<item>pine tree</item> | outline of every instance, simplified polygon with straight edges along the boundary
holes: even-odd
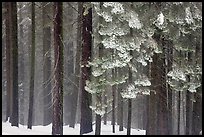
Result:
[[[81,64],[81,111],[80,130],[80,134],[88,133],[93,131],[92,126],[92,112],[89,106],[91,105],[91,94],[87,92],[86,87],[85,89],[86,80],[89,80],[90,78],[91,69],[86,65],[88,65],[88,61],[90,61],[91,57],[92,35],[91,37],[92,31],[92,10],[91,8],[87,9],[84,8],[86,7],[83,7],[82,26],[82,45]],[[86,14],[84,10],[88,10]]]
[[[18,41],[17,37],[18,35],[17,28],[18,30],[17,23],[17,3],[15,2],[10,2],[11,14],[10,13],[11,21],[11,40],[12,54],[13,70],[12,68],[13,74],[13,81],[12,91],[13,89],[12,98],[12,107],[11,122],[11,126],[19,126],[19,122],[18,101]]]
[[[33,118],[33,114],[34,110],[33,112],[34,107],[33,109],[34,99],[34,83],[35,67],[35,4],[36,3],[32,2],[32,40],[31,55],[31,69],[30,74],[31,72],[30,77],[30,89],[29,102],[29,106],[28,121],[28,128],[31,129],[32,129]]]
[[[7,99],[6,116],[6,122],[10,116],[10,120],[11,120],[12,108],[11,110],[12,106],[12,80],[11,82],[12,77],[11,66],[12,68],[11,63],[12,63],[11,60],[12,55],[11,46],[10,34],[11,32],[11,25],[10,27],[11,20],[10,13],[11,15],[10,3],[8,2],[4,2],[5,10],[6,8],[6,14],[5,12],[6,16],[5,15],[6,19],[5,22],[6,28],[5,26],[6,32],[6,69],[7,67],[6,72],[6,81],[7,81],[6,85]]]
[[[54,54],[55,62],[54,78],[55,80],[53,94],[53,113],[52,118],[53,116],[52,123],[52,135],[62,135],[63,133],[63,47],[62,40],[63,42],[62,27],[62,16],[63,6],[62,2],[55,2],[54,5]]]

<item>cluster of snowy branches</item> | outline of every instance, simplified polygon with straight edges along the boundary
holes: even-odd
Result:
[[[128,2],[124,3],[118,2],[91,2],[90,7],[92,6],[94,10],[93,12],[100,18],[93,33],[94,39],[94,46],[102,46],[106,52],[108,53],[103,54],[99,57],[92,60],[89,64],[92,68],[92,74],[94,78],[90,81],[86,81],[86,90],[92,94],[99,94],[101,95],[105,93],[105,86],[110,85],[110,86],[127,83],[121,94],[123,98],[136,98],[138,94],[149,95],[151,83],[147,75],[142,73],[138,66],[146,67],[148,63],[153,61],[152,58],[153,55],[162,53],[161,48],[154,39],[153,36],[158,29],[166,39],[173,41],[174,49],[174,56],[173,69],[167,73],[168,79],[167,81],[174,90],[182,91],[185,89],[196,93],[196,88],[201,85],[201,63],[198,61],[190,62],[187,56],[189,52],[193,52],[193,59],[196,59],[198,53],[196,51],[196,44],[200,45],[202,41],[200,41],[202,17],[201,7],[195,3],[169,2],[165,3],[145,2]],[[115,77],[111,80],[106,77],[106,73],[116,68],[127,69],[129,68],[135,76],[132,83],[128,83],[128,72]],[[99,114],[104,114],[95,107],[103,102],[99,101],[96,105],[91,107]],[[131,61],[132,60],[138,61],[136,64]],[[129,53],[134,51],[134,56]],[[179,56],[180,51],[184,56]],[[190,76],[189,80],[186,79]],[[98,108],[104,108],[103,106]]]

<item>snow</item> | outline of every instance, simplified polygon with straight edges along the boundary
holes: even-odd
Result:
[[[158,20],[158,25],[163,25],[164,21],[164,16],[162,12],[158,15],[157,22]]]
[[[187,7],[185,10],[186,14],[186,18],[185,19],[188,24],[190,24],[194,22],[191,11],[190,12],[190,7]]]
[[[11,126],[12,125],[8,122],[2,122],[2,135],[51,135],[52,126],[51,124],[47,126],[33,126],[32,129],[27,129],[27,126],[25,125],[19,125],[19,127]],[[126,135],[127,131],[124,127],[124,131],[119,131],[119,126],[117,125],[115,125],[116,132],[114,133],[112,133],[112,126],[110,120],[109,122],[108,120],[107,125],[101,124],[101,135]],[[63,129],[63,135],[79,135],[80,131],[80,125],[76,123],[75,128],[71,128],[68,126],[64,126]],[[146,133],[146,131],[145,130],[135,129],[131,129],[131,135],[145,135]],[[94,131],[92,132],[85,134],[87,135],[94,135]],[[93,130],[95,130],[95,125],[93,125]]]

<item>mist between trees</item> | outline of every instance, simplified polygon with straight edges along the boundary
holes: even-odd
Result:
[[[127,135],[131,135],[131,128],[145,129],[147,135],[198,135],[202,130],[202,30],[202,2],[197,2],[2,2],[2,121],[10,121],[12,126],[27,125],[31,130],[33,125],[48,125],[52,123],[52,134],[63,134],[63,126],[68,125],[74,128],[76,123],[80,123],[80,135],[94,131],[96,135],[101,135],[101,124],[107,124],[107,121],[111,121],[113,134],[116,130],[122,131],[127,127]],[[114,128],[117,123],[119,129]],[[92,128],[95,123],[95,129]]]

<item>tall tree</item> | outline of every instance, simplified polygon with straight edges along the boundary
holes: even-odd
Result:
[[[116,92],[116,85],[113,85],[112,88],[112,118],[111,123],[112,121],[111,125],[112,123],[112,132],[115,133],[115,108],[116,94],[115,96]],[[116,69],[114,67],[112,70],[112,78],[114,81],[116,73]]]
[[[42,8],[43,26],[43,59],[44,57],[43,64],[43,83],[44,107],[44,112],[43,125],[47,125],[51,123],[52,117],[52,112],[51,114],[52,108],[50,107],[51,105],[52,100],[51,88],[51,52],[51,19],[50,15],[51,7],[52,3],[42,2],[43,10]]]
[[[191,125],[195,125],[192,128],[192,134],[194,135],[198,135],[202,130],[202,122],[201,124],[202,118],[202,87],[203,86],[199,87],[197,92],[193,94],[196,94],[194,95],[195,101],[193,104],[193,124]],[[196,44],[196,48],[195,55],[196,63],[202,64],[201,63],[201,59],[200,55],[203,55],[201,54],[202,52],[202,45],[200,44]]]
[[[101,133],[101,114],[97,114],[96,112],[96,122],[95,135],[100,135]],[[96,102],[100,103],[99,104],[100,109],[102,110],[102,93],[100,92],[101,93],[97,93],[96,96]],[[104,53],[102,52],[104,52],[103,49],[103,45],[101,44],[100,43],[98,49],[99,47],[99,58],[103,58],[102,57]],[[101,17],[99,17],[99,22],[101,22]],[[99,36],[100,41],[101,40],[101,36]]]
[[[59,134],[62,135],[63,133],[63,47],[62,42],[63,38],[62,31],[62,20],[63,22],[62,16],[63,6],[62,2],[55,2],[54,5],[54,57],[55,61],[54,70],[54,81],[53,100],[53,113],[52,130],[52,134],[55,135]]]
[[[32,129],[33,118],[33,114],[34,110],[33,112],[34,107],[33,109],[34,99],[34,84],[35,68],[35,4],[36,3],[32,2],[32,10],[31,8],[32,12],[31,10],[32,18],[32,40],[31,55],[31,65],[30,70],[31,68],[30,73],[31,73],[30,76],[30,88],[29,103],[28,121],[28,128],[31,129]]]
[[[148,134],[157,134],[161,135],[168,134],[168,119],[167,104],[166,106],[167,100],[166,82],[165,75],[166,75],[164,55],[165,52],[164,51],[165,46],[164,39],[162,39],[160,32],[156,33],[155,33],[154,37],[157,42],[163,49],[163,53],[161,54],[155,54],[153,57],[153,63],[151,64],[151,68],[152,88],[152,92],[153,90],[156,94],[156,96],[155,97],[154,93],[150,95],[149,102],[150,103],[148,106],[149,108],[148,117],[150,117],[147,131]]]
[[[92,35],[91,37],[92,32],[92,9],[90,8],[89,7],[88,12],[89,13],[85,14],[85,7],[83,7],[82,26],[82,47],[81,70],[81,111],[80,130],[80,134],[88,133],[93,131],[92,124],[92,111],[89,106],[91,105],[91,94],[86,91],[85,88],[86,84],[86,80],[89,80],[90,78],[91,72],[91,68],[86,66],[88,65],[88,61],[90,61],[91,57]]]
[[[186,104],[187,102],[186,107],[186,135],[192,135],[192,130],[193,124],[192,126],[193,120],[193,105],[194,97],[194,93],[190,92],[192,91],[187,90],[186,97]],[[193,60],[192,55],[192,52],[188,52],[187,55],[189,62],[190,64]],[[191,76],[189,75],[187,75],[187,76],[188,79],[187,79],[190,83]]]
[[[122,85],[118,85],[118,112],[117,110],[118,115],[117,115],[119,127],[119,131],[123,131],[123,99],[121,95],[122,87]],[[117,75],[119,76],[122,72],[123,71],[119,68],[118,67]]]
[[[11,34],[12,55],[13,65],[13,84],[12,89],[13,87],[12,102],[12,109],[11,122],[11,126],[17,126],[18,128],[19,120],[19,116],[18,107],[19,109],[18,102],[18,42],[17,35],[18,37],[17,26],[17,3],[15,2],[10,2],[11,10],[11,32],[13,32],[9,34]]]
[[[6,72],[6,82],[7,80],[6,85],[7,99],[6,116],[6,122],[10,116],[11,119],[11,115],[12,109],[11,110],[12,104],[12,80],[11,82],[12,77],[11,66],[12,68],[11,60],[12,54],[11,47],[10,32],[11,34],[11,25],[10,27],[11,23],[11,13],[10,9],[11,11],[10,3],[8,2],[4,2],[4,4],[6,11],[5,15],[6,19],[5,21],[6,37],[6,69],[7,67]]]
[[[19,23],[20,21],[19,30],[19,37],[18,35],[19,39],[19,104],[20,102],[19,106],[19,110],[20,124],[24,125],[25,124],[24,121],[25,120],[24,115],[24,108],[25,92],[24,94],[25,90],[24,90],[25,85],[24,81],[25,77],[25,68],[24,57],[25,59],[24,54],[25,54],[24,49],[24,37],[23,24],[21,23],[23,20],[23,14],[22,10],[23,6],[23,3],[19,3]]]
[[[127,135],[131,135],[131,128],[132,114],[132,100],[130,97],[128,100],[128,112],[127,127]],[[129,68],[128,73],[128,81],[129,83],[133,83],[132,71],[131,68]],[[130,28],[130,36],[133,36],[133,30],[134,29]],[[133,56],[133,52],[131,50],[130,52],[130,56]],[[131,3],[131,8],[133,6]],[[132,64],[132,59],[130,61]]]
[[[131,127],[132,115],[131,117],[132,113],[132,99],[130,98],[128,98],[128,112],[127,127],[127,135],[130,135],[131,133]],[[133,79],[132,81],[132,74],[131,69],[129,69],[128,82],[131,83],[132,83]],[[132,55],[132,51],[130,51],[130,55]],[[132,34],[132,29],[131,32]]]
[[[80,81],[81,71],[80,65],[81,61],[81,54],[82,38],[82,18],[83,3],[81,2],[79,2],[77,3],[78,7],[78,12],[77,21],[78,19],[77,28],[78,28],[77,31],[77,50],[76,54],[75,75],[76,80],[75,84],[78,83],[78,88],[77,86],[78,94],[77,109],[77,121],[75,122],[80,123],[80,109],[81,95],[81,91],[80,93],[81,89],[80,90],[81,86],[80,88],[81,83],[80,85],[81,79]]]

